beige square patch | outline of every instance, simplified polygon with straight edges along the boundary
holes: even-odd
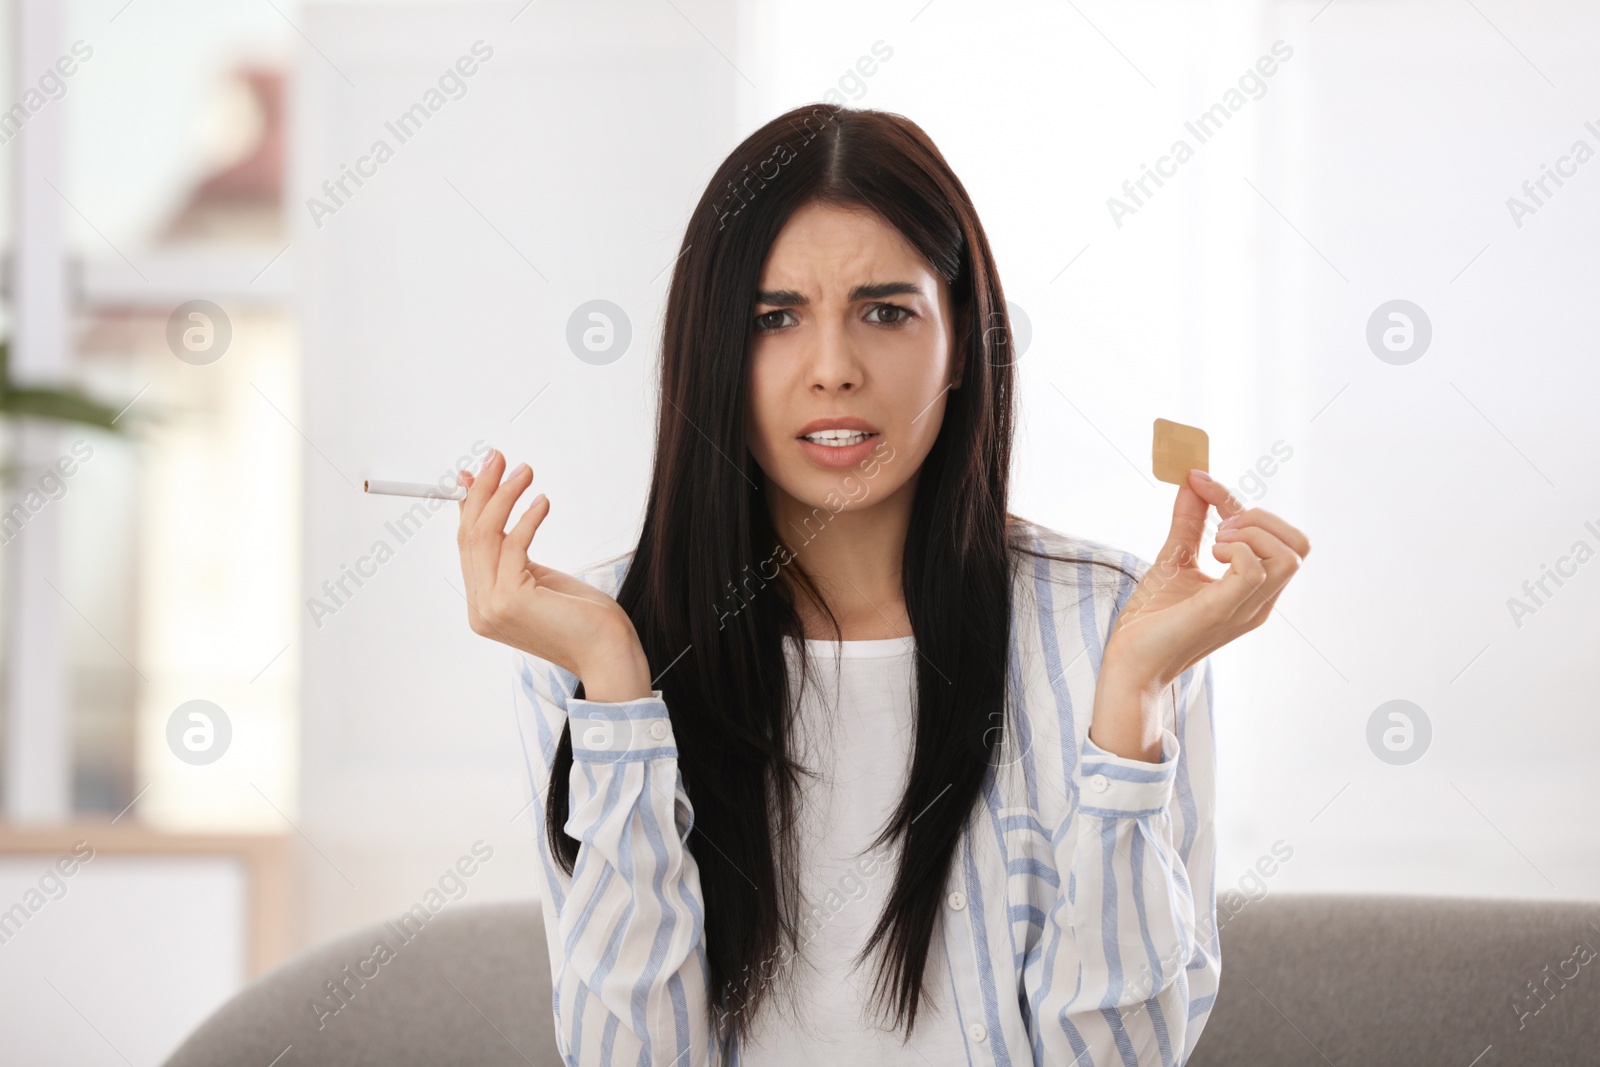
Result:
[[[1180,485],[1187,484],[1189,470],[1197,468],[1208,472],[1209,441],[1204,430],[1157,417],[1154,422],[1153,457],[1153,472],[1160,481]]]

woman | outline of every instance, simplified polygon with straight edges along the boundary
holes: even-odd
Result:
[[[551,506],[541,493],[508,533],[505,526],[533,471],[492,452],[462,503],[459,541],[473,631],[515,648],[519,718],[544,825],[539,842],[558,1046],[568,1064],[1175,1064],[1189,1057],[1218,989],[1209,652],[1260,624],[1310,545],[1280,517],[1242,505],[1200,471],[1178,490],[1170,533],[1155,563],[1031,524],[1007,512],[1014,388],[1003,293],[986,238],[965,190],[920,127],[894,114],[819,105],[783,115],[752,135],[720,167],[689,223],[667,301],[654,475],[636,550],[573,577],[530,561],[527,550]],[[1227,518],[1211,552],[1229,568],[1219,580],[1198,570],[1200,537],[1210,505]]]

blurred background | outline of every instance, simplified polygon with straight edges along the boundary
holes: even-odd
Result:
[[[7,1063],[154,1064],[244,982],[297,950],[410,907],[479,842],[491,848],[462,900],[530,897],[537,853],[505,651],[468,630],[454,541],[455,510],[360,493],[363,477],[435,481],[494,447],[531,464],[554,505],[536,550],[543,562],[573,570],[631,546],[648,484],[660,318],[683,227],[716,164],[751,130],[782,110],[817,99],[896,111],[927,129],[964,182],[985,222],[1011,306],[1022,388],[1014,512],[1152,558],[1169,525],[1172,491],[1149,476],[1151,420],[1162,416],[1209,430],[1213,474],[1306,531],[1317,548],[1265,627],[1216,655],[1220,891],[1226,900],[1305,890],[1595,899],[1600,889],[1595,669],[1600,655],[1600,479],[1595,478],[1600,195],[1600,10],[1576,0],[1223,0],[1177,2],[554,0],[442,4],[276,0],[3,0],[0,4],[0,241],[4,242],[0,481],[0,1022]],[[1293,853],[1268,880],[1254,866],[1277,845]]]

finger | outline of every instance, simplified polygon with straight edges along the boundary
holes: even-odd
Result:
[[[473,570],[469,557],[467,537],[469,526],[465,516],[466,497],[458,502],[458,512],[459,516],[457,542],[464,583],[464,592],[469,608],[469,623],[471,618],[471,608],[475,595],[475,586]],[[473,476],[465,470],[457,470],[457,484],[467,487],[469,496],[474,481]]]
[[[1242,527],[1259,526],[1268,530],[1303,559],[1309,554],[1311,545],[1304,533],[1275,514],[1262,508],[1250,508],[1224,520],[1219,531]]]
[[[491,588],[499,569],[506,523],[514,503],[532,482],[532,471],[527,464],[519,464],[517,468],[509,473],[484,506],[468,535],[478,591],[486,594]]]
[[[500,473],[504,465],[504,459],[497,450],[492,449],[476,475],[466,475],[468,488],[467,497],[461,503],[458,531],[458,543],[464,575],[468,583],[469,604],[475,582],[475,573],[471,555],[472,548],[470,543],[476,522],[484,506],[498,485]]]
[[[1189,483],[1179,486],[1173,509],[1172,520],[1168,536],[1159,553],[1156,562],[1164,565],[1174,563],[1184,566],[1197,564],[1201,538],[1210,504]]]
[[[529,547],[550,507],[547,496],[540,494],[532,503],[505,538],[500,551],[498,582],[510,588],[520,582],[519,575],[526,572],[537,580],[537,576],[530,569],[531,561],[528,557]]]
[[[1198,495],[1211,505],[1216,507],[1219,515],[1224,520],[1238,514],[1244,510],[1243,504],[1231,493],[1226,485],[1211,478],[1206,472],[1197,469],[1191,471],[1189,481]]]
[[[476,624],[481,615],[477,608],[483,583],[479,577],[485,573],[477,562],[474,531],[476,522],[485,504],[498,485],[500,473],[504,465],[504,458],[498,451],[492,449],[475,476],[464,473],[458,476],[468,485],[467,497],[461,504],[457,539],[470,623],[476,629]],[[492,578],[493,570],[486,572]]]
[[[474,481],[473,475],[462,469],[457,469],[456,474],[456,485],[467,489],[469,494]],[[466,494],[458,500],[458,545],[463,538],[459,535],[464,529],[464,518],[466,502]]]
[[[1217,580],[1209,584],[1196,595],[1213,600],[1218,608],[1230,616],[1242,607],[1262,597],[1262,587],[1268,579],[1265,565],[1245,541],[1226,541],[1214,544],[1212,550],[1217,560],[1229,563],[1229,569]]]
[[[498,538],[503,538],[511,511],[522,494],[532,483],[533,472],[527,463],[519,463],[516,468],[507,473],[502,481],[482,509],[475,523],[475,528],[488,536],[487,540],[495,541],[497,553],[499,547]]]
[[[470,484],[466,500],[463,502],[462,513],[464,528],[469,529],[477,520],[488,501],[498,487],[505,465],[505,457],[496,449],[492,449]]]
[[[1226,528],[1218,532],[1217,543],[1222,544],[1243,542],[1249,545],[1252,551],[1262,562],[1269,577],[1261,590],[1263,597],[1272,598],[1280,591],[1298,569],[1301,559],[1293,549],[1268,529],[1260,526]]]

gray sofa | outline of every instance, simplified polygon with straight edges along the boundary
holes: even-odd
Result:
[[[1250,903],[1223,924],[1223,988],[1189,1067],[1329,1067],[1415,1067],[1437,1064],[1449,1067],[1597,1067],[1600,1059],[1600,904],[1376,896],[1276,895]],[[310,950],[258,979],[215,1013],[167,1060],[167,1067],[454,1064],[559,1066],[550,1016],[550,987],[542,922],[532,902],[445,909],[405,940],[389,926],[375,926]],[[387,955],[373,951],[380,939],[391,946]]]

